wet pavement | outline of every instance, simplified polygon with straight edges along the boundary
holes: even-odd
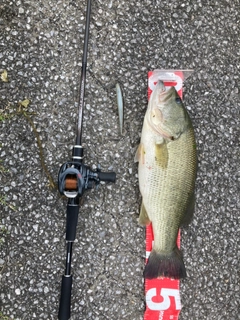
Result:
[[[142,275],[145,259],[145,235],[143,227],[138,226],[137,220],[141,199],[138,187],[137,165],[133,160],[139,142],[143,119],[147,104],[147,71],[155,69],[194,69],[194,73],[184,82],[184,102],[192,119],[196,134],[198,153],[198,168],[195,216],[190,226],[182,230],[181,244],[188,275],[181,283],[182,310],[179,320],[239,320],[240,293],[239,288],[239,206],[239,113],[240,25],[239,16],[240,4],[238,0],[200,1],[139,1],[99,0],[92,3],[83,134],[85,163],[96,167],[100,163],[103,171],[114,170],[117,174],[116,184],[101,184],[99,188],[85,193],[79,216],[77,236],[73,249],[72,271],[73,275],[72,320],[143,319],[144,309],[144,281]],[[77,107],[82,55],[86,1],[21,0],[17,1],[2,0],[0,7],[0,71],[7,70],[9,82],[0,81],[0,112],[9,118],[0,122],[1,181],[0,185],[1,207],[0,304],[2,314],[11,319],[57,319],[61,279],[65,265],[65,234],[66,200],[60,197],[58,191],[50,188],[48,178],[42,164],[42,159],[56,184],[59,167],[71,157],[71,150],[75,140]],[[122,137],[119,132],[115,85],[120,82],[124,96],[124,127]],[[43,153],[40,157],[34,126],[42,142]],[[26,99],[31,100],[27,110],[17,104]]]

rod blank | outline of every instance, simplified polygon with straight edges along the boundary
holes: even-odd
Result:
[[[84,102],[85,90],[86,76],[87,58],[88,46],[89,32],[90,22],[91,4],[91,0],[88,0],[85,27],[84,45],[83,52],[82,65],[81,74],[80,85],[79,106],[78,121],[77,130],[76,145],[81,147],[82,131],[83,114]]]

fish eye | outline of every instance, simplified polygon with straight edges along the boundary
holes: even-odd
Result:
[[[175,101],[176,101],[177,104],[181,104],[182,102],[181,98],[180,97],[176,97]]]

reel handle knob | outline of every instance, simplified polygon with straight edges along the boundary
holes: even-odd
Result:
[[[102,172],[100,171],[96,174],[98,174],[98,177],[100,181],[111,182],[113,182],[113,184],[116,180],[116,173],[114,172]]]

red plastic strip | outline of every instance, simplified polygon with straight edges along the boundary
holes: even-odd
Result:
[[[181,309],[180,294],[180,289],[179,287],[180,281],[178,280],[167,278],[163,278],[159,279],[145,279],[145,291],[146,309],[144,315],[144,320],[177,320]],[[146,262],[152,249],[152,246],[154,239],[152,228],[152,224],[146,227]],[[182,99],[182,89],[183,75],[181,71],[177,71],[173,73],[181,80],[179,81],[164,81],[164,86],[175,86],[178,90],[179,95]],[[152,71],[148,72],[148,98],[149,100],[152,90],[153,84],[151,79]],[[180,247],[180,230],[179,232],[177,242],[178,247]]]

